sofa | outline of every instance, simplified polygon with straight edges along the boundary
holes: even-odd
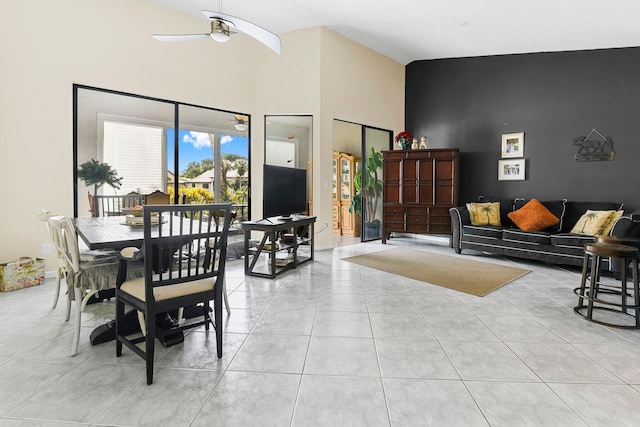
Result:
[[[469,249],[507,256],[523,258],[555,264],[581,266],[583,262],[583,245],[594,241],[594,234],[603,234],[621,237],[640,237],[640,211],[624,215],[622,203],[604,202],[586,202],[562,200],[540,201],[536,199],[495,199],[480,197],[477,202],[450,209],[452,224],[451,245],[457,254],[461,254],[463,249]],[[548,222],[538,220],[530,206],[544,210],[544,217]],[[609,264],[609,260],[603,260],[603,268],[614,271],[619,270],[619,266]],[[473,215],[481,217],[481,221],[472,221]],[[607,216],[608,223],[601,218]]]

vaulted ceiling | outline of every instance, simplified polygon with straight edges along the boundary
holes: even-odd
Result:
[[[640,1],[636,0],[348,0],[324,0],[320,1],[298,0],[151,0],[156,3],[203,19],[203,25],[193,29],[194,34],[208,32],[209,27],[200,9],[219,11],[255,23],[277,34],[318,26],[324,26],[348,38],[404,64],[417,60],[506,54],[627,47],[640,46],[640,27],[637,22],[640,11]],[[172,33],[173,28],[158,28],[159,33]]]

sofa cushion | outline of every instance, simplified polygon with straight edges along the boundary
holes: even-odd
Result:
[[[500,219],[502,227],[513,227],[514,225],[508,217],[508,213],[509,213],[515,210],[515,199],[508,199],[494,198],[483,196],[478,196],[478,202],[486,203],[489,202],[500,202]]]
[[[550,245],[551,243],[550,234],[542,231],[536,232],[532,232],[514,229],[504,229],[502,239],[505,241],[509,241],[535,245]]]
[[[484,203],[467,203],[466,206],[469,213],[472,225],[479,226],[486,225],[501,226],[500,215],[500,202],[488,202]]]
[[[588,209],[580,218],[572,228],[571,233],[591,235],[603,234],[603,229],[613,224],[609,219],[618,211],[609,210],[605,211],[601,211]]]
[[[550,238],[552,245],[560,247],[570,247],[583,248],[585,243],[591,243],[594,241],[594,237],[589,235],[580,234],[564,233],[554,234]]]
[[[463,235],[474,235],[488,238],[497,239],[502,239],[502,227],[487,226],[483,226],[463,225]]]
[[[556,233],[560,231],[564,222],[564,219],[566,208],[567,199],[560,199],[558,200],[544,201],[540,201],[549,211],[559,219],[559,222],[543,230],[552,233]],[[529,200],[527,199],[519,198],[515,200],[514,206],[514,210],[521,209]]]
[[[588,209],[593,210],[612,210],[617,211],[623,209],[623,204],[608,202],[583,202],[567,201],[566,204],[565,214],[562,223],[561,233],[569,233],[580,218]]]
[[[532,199],[519,209],[508,214],[508,216],[519,229],[526,231],[538,231],[543,230],[559,223],[560,219],[541,203],[536,199]]]
[[[617,211],[614,211],[609,217],[607,221],[603,226],[601,230],[600,234],[606,236],[610,234],[612,228],[619,218],[621,218],[624,212],[621,210]]]

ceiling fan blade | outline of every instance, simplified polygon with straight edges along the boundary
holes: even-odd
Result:
[[[208,34],[153,34],[152,37],[158,40],[171,42],[176,41],[184,41],[195,40],[207,38],[211,36]]]
[[[218,12],[202,10],[202,13],[211,20],[219,19],[230,22],[237,30],[246,34],[254,38],[264,44],[276,53],[281,55],[281,45],[280,38],[275,34],[255,24],[236,17]]]

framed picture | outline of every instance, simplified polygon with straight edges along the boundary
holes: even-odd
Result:
[[[502,134],[502,153],[501,158],[524,157],[524,132],[520,132],[520,133]]]
[[[525,165],[526,163],[524,157],[519,159],[501,160],[498,161],[498,181],[507,180],[525,180]]]

